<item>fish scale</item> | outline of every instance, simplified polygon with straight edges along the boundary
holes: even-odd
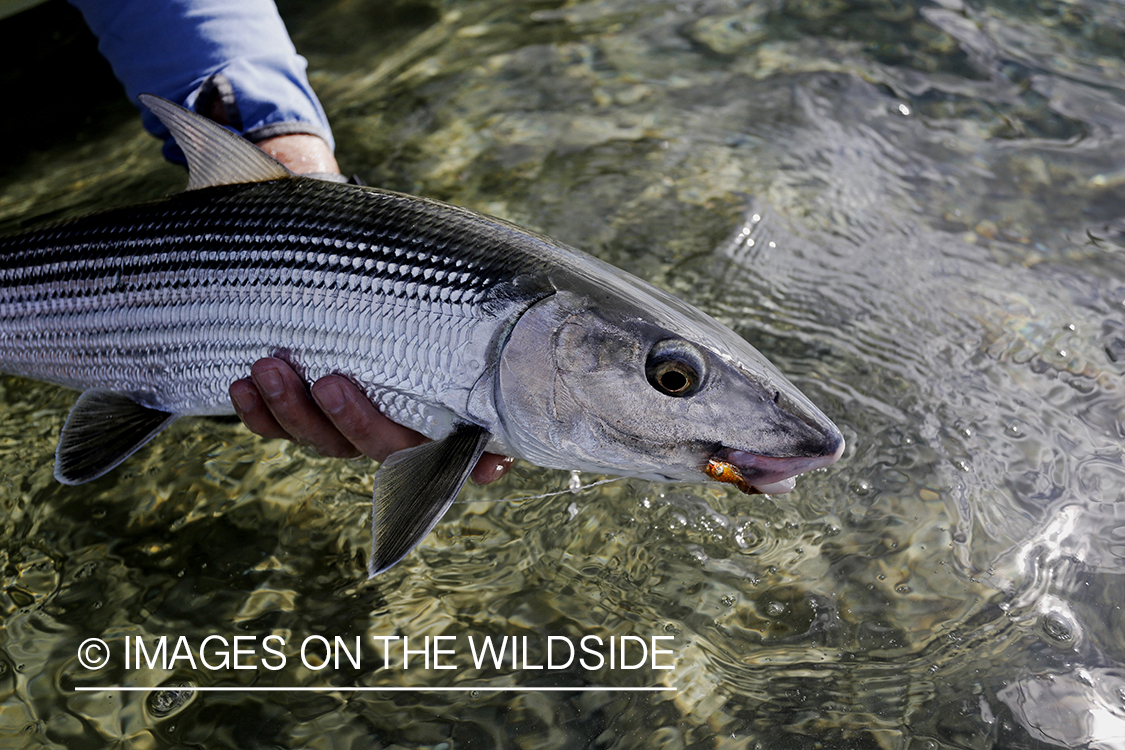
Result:
[[[231,413],[227,388],[260,357],[281,354],[311,379],[340,370],[353,376],[390,418],[435,437],[450,426],[441,410],[464,413],[469,387],[483,374],[487,344],[496,336],[496,315],[486,311],[484,290],[499,283],[490,271],[512,274],[520,270],[463,255],[487,245],[472,221],[419,222],[415,213],[396,204],[399,195],[317,181],[280,181],[216,186],[0,239],[0,370],[80,389],[104,388],[148,395],[147,405],[184,415]],[[72,363],[76,357],[87,363],[78,373]],[[437,403],[418,394],[444,394]],[[142,228],[127,236],[120,226]],[[366,359],[375,367],[357,366]]]

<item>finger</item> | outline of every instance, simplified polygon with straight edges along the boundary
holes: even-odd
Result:
[[[228,391],[234,408],[237,415],[251,432],[268,439],[293,439],[276,420],[262,399],[253,381],[249,378],[244,378],[232,384]]]
[[[371,402],[365,393],[347,378],[337,375],[328,375],[314,383],[311,390],[313,398],[337,430],[363,454],[380,462],[385,460],[392,453],[424,443],[427,439],[418,432],[398,424],[385,417]]]
[[[278,424],[297,442],[311,447],[323,456],[351,458],[359,455],[359,451],[333,424],[311,398],[302,380],[288,364],[276,358],[264,358],[254,363],[251,369],[251,377],[261,397]]]
[[[492,482],[504,476],[510,469],[514,462],[514,458],[491,453],[484,453],[471,473],[471,478],[474,483],[482,485]]]
[[[343,435],[366,455],[381,462],[394,452],[422,444],[427,439],[415,431],[393,422],[382,414],[353,382],[342,376],[326,376],[315,383],[311,390],[313,397]],[[508,472],[515,459],[486,452],[478,462],[471,475],[476,484],[486,484],[499,478]]]

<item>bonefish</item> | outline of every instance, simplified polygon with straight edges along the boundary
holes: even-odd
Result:
[[[725,326],[674,296],[591,256],[503,221],[445,204],[399,193],[296,176],[256,147],[200,116],[154,96],[142,100],[164,123],[188,157],[189,190],[162,199],[105,211],[0,239],[0,370],[82,391],[60,434],[54,476],[76,485],[106,474],[179,417],[233,413],[227,390],[259,357],[283,355],[308,381],[337,372],[355,381],[386,416],[434,440],[390,456],[376,473],[370,573],[382,572],[405,556],[440,521],[484,450],[515,456],[541,466],[676,481],[716,479],[748,492],[784,493],[797,474],[831,464],[844,450],[840,431],[753,347]]]

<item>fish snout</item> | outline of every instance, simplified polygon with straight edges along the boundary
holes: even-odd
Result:
[[[783,494],[795,488],[795,477],[803,473],[828,466],[840,458],[845,446],[843,435],[831,424],[831,429],[822,431],[820,440],[804,440],[800,455],[776,456],[764,455],[736,449],[723,448],[712,457],[703,472],[717,481],[732,484],[747,494]]]

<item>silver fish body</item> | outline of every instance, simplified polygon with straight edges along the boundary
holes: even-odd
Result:
[[[395,193],[310,179],[287,179],[210,187],[135,206],[116,209],[0,240],[0,370],[81,390],[97,388],[130,393],[147,406],[184,416],[232,413],[227,388],[261,356],[282,356],[310,381],[330,373],[345,373],[362,386],[387,417],[436,438],[448,434],[455,419],[469,417],[469,393],[497,354],[501,335],[537,293],[521,283],[537,273],[532,237],[516,235],[499,223]]]
[[[151,97],[143,99],[167,124],[189,157],[189,191],[143,204],[111,210],[0,239],[0,370],[84,391],[61,435],[55,476],[72,484],[101,476],[179,416],[232,413],[226,389],[263,356],[281,356],[310,382],[329,373],[343,373],[360,385],[385,415],[438,441],[391,457],[376,475],[372,575],[400,560],[441,518],[483,449],[520,457],[539,465],[674,480],[719,479],[748,490],[786,491],[797,473],[832,463],[844,448],[838,429],[747,342],[697,309],[593,257],[505,222],[433,201],[376,189],[296,177],[243,140],[176,106]]]

